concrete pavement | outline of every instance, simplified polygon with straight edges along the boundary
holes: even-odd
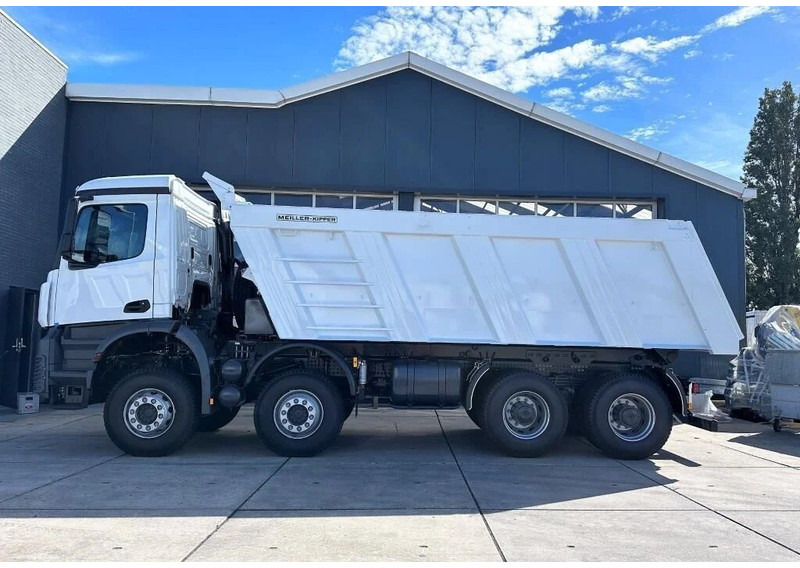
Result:
[[[567,437],[556,452],[536,460],[515,459],[496,453],[462,411],[364,410],[346,423],[338,443],[320,457],[300,459],[274,456],[261,445],[254,432],[251,407],[246,407],[233,423],[217,433],[197,434],[181,452],[165,458],[136,458],[122,454],[105,436],[100,405],[79,411],[44,411],[37,415],[18,416],[5,409],[0,414],[0,560],[218,560],[513,560],[707,560],[744,561],[800,559],[800,458],[800,431],[788,429],[776,434],[768,427],[737,421],[718,434],[683,425],[676,426],[664,452],[647,461],[623,462],[604,457],[579,437]]]

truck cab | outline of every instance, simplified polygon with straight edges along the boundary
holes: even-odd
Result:
[[[92,372],[95,366],[94,354],[102,351],[101,346],[126,326],[156,321],[178,320],[192,308],[215,309],[219,301],[218,208],[173,175],[148,175],[96,179],[79,186],[69,204],[56,268],[50,272],[40,291],[39,324],[47,333],[37,359],[39,389],[57,401],[79,406],[87,403]]]

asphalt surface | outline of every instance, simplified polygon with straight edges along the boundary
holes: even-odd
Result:
[[[567,437],[557,451],[541,459],[514,459],[496,453],[462,411],[363,410],[347,422],[336,445],[316,458],[288,459],[269,453],[256,438],[248,406],[232,424],[217,433],[197,434],[181,452],[165,458],[136,458],[122,454],[105,436],[100,405],[79,411],[45,409],[40,414],[19,416],[4,408],[0,413],[0,560],[148,560],[153,561],[332,560],[555,561],[562,560],[799,561],[800,549],[800,429],[774,433],[770,427],[738,421],[715,433],[684,425],[676,426],[664,451],[647,461],[623,462],[604,457],[579,437]]]

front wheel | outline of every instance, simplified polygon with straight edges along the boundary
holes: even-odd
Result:
[[[562,438],[566,429],[568,418],[567,404],[558,389],[546,378],[531,372],[513,372],[504,376],[498,377],[479,400],[479,422],[482,429],[492,441],[508,454],[519,457],[537,457],[552,449]]]
[[[258,436],[269,449],[278,454],[289,457],[306,457],[318,454],[331,445],[339,435],[345,418],[345,407],[340,390],[326,376],[310,371],[291,371],[272,380],[257,399],[254,411],[254,422]]]
[[[584,433],[589,442],[610,457],[628,460],[645,459],[661,449],[671,433],[672,423],[672,410],[667,394],[650,376],[641,373],[630,372],[609,375],[587,386],[582,412],[585,426]]]
[[[122,378],[111,391],[104,406],[104,422],[107,433],[114,444],[129,455],[151,457],[168,455],[182,447],[196,430],[198,421],[198,402],[195,388],[187,377],[171,369],[159,368],[151,368],[134,371]]]

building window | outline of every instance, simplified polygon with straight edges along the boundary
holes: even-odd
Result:
[[[350,193],[338,193],[295,190],[278,190],[238,189],[237,193],[252,203],[257,204],[308,207],[318,207],[348,209],[386,210],[397,210],[397,194]],[[213,193],[206,188],[195,186],[194,190],[207,199],[215,200]]]
[[[649,201],[610,200],[606,199],[554,200],[541,200],[528,198],[524,200],[460,197],[418,196],[415,203],[415,209],[421,211],[451,213],[467,213],[513,215],[533,215],[553,217],[586,217],[652,219],[656,218],[656,202]]]

